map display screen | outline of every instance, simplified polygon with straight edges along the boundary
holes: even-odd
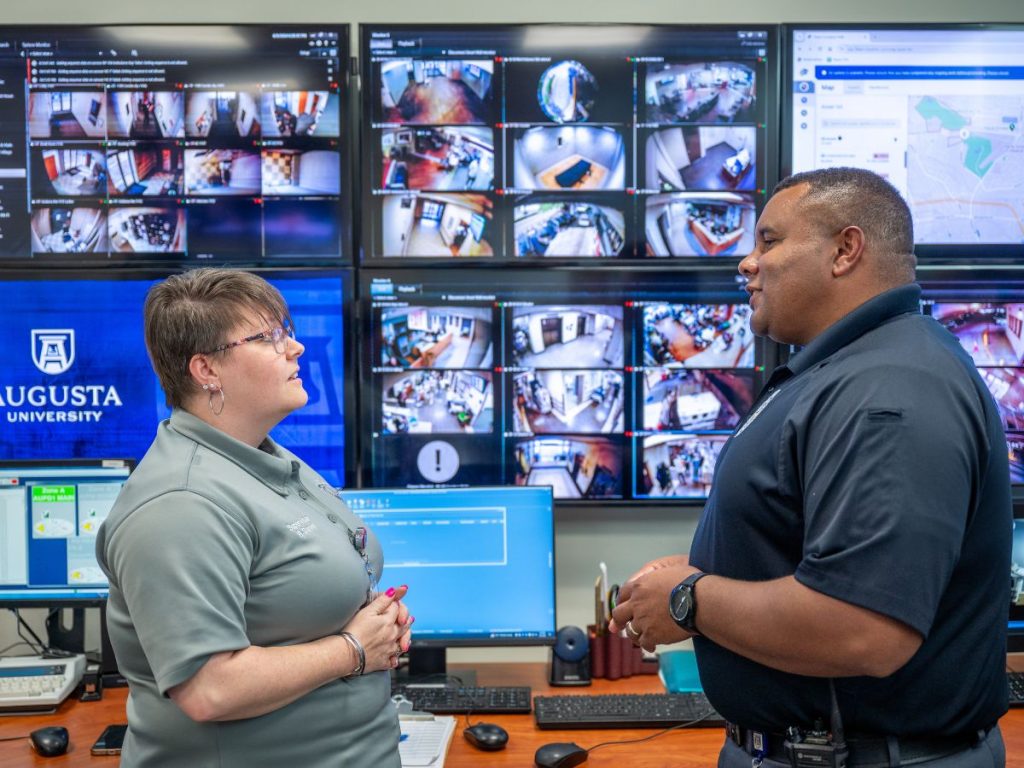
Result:
[[[790,172],[830,166],[855,166],[870,169],[889,179],[907,199],[914,217],[915,239],[919,245],[1004,246],[1024,243],[1024,140],[1021,123],[1024,112],[1024,29],[975,27],[916,29],[876,28],[793,28],[790,52],[789,146]]]

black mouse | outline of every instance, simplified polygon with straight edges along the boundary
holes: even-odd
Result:
[[[464,729],[463,734],[467,741],[476,748],[487,751],[494,751],[502,749],[506,746],[509,738],[506,730],[498,725],[490,723],[480,722]]]
[[[50,726],[38,729],[30,733],[30,739],[34,749],[40,755],[46,757],[53,757],[65,754],[69,745],[69,732],[64,726]]]
[[[570,768],[586,763],[588,752],[575,743],[549,743],[538,748],[534,756],[535,764],[538,768]]]

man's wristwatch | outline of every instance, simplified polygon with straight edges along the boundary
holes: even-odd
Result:
[[[697,606],[695,597],[694,586],[697,581],[708,574],[698,571],[686,578],[672,590],[669,599],[669,613],[678,626],[692,634],[699,634],[695,624]]]

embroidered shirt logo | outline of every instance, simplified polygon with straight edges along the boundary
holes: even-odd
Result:
[[[287,526],[290,531],[301,538],[305,538],[310,534],[316,530],[316,525],[308,515],[300,518]]]
[[[764,400],[732,436],[734,438],[739,437],[757,418],[764,410],[780,393],[782,389],[776,389]]]

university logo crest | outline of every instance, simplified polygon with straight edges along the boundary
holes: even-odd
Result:
[[[31,333],[32,343],[32,358],[37,369],[46,374],[54,375],[62,373],[68,370],[74,361],[75,355],[75,329],[33,329]]]

